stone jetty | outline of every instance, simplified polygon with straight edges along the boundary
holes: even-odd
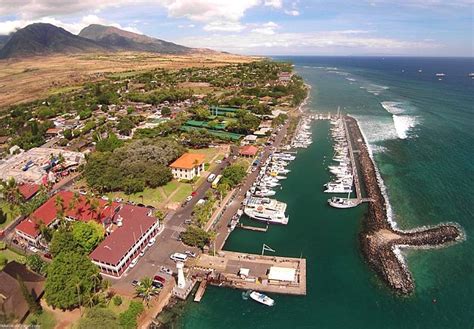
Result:
[[[367,197],[373,201],[369,202],[368,212],[360,236],[361,249],[368,263],[383,280],[393,289],[397,292],[404,295],[412,293],[415,286],[413,278],[400,252],[400,248],[434,248],[458,241],[462,238],[461,228],[454,224],[443,224],[433,227],[416,229],[408,231],[402,231],[393,227],[388,218],[385,199],[379,185],[376,169],[368,150],[358,124],[354,118],[345,116],[346,121],[353,147],[359,150],[357,158]]]

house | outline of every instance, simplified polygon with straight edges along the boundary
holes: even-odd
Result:
[[[81,195],[75,196],[71,191],[61,191],[47,201],[16,227],[15,232],[19,240],[30,245],[41,248],[41,233],[38,225],[42,223],[48,227],[55,227],[59,221],[57,214],[59,208],[57,198],[63,199],[62,204],[65,219],[71,221],[88,221],[93,220],[100,223],[104,226],[106,234],[104,239],[89,256],[94,264],[98,266],[103,274],[116,277],[120,277],[128,267],[131,262],[148,244],[150,240],[156,236],[160,228],[159,220],[153,216],[152,210],[145,207],[136,206],[114,202],[108,202],[101,199],[89,199]]]
[[[248,145],[240,147],[239,152],[240,155],[246,157],[253,157],[257,154],[258,150],[258,148],[252,145]]]
[[[185,153],[179,158],[170,165],[170,167],[172,170],[173,177],[176,179],[185,179],[190,180],[199,175],[204,171],[204,165],[205,155],[196,153]]]
[[[257,140],[258,137],[255,135],[248,135],[246,136],[245,136],[241,143],[241,145],[243,145],[254,144]]]
[[[13,317],[15,322],[22,322],[28,314],[29,310],[29,306],[23,295],[18,279],[22,280],[27,288],[31,295],[37,299],[43,294],[44,290],[45,279],[41,276],[28,270],[24,265],[13,261],[8,263],[0,273],[0,309],[3,314]]]
[[[62,129],[60,128],[49,128],[46,132],[45,134],[47,138],[57,137],[62,131]]]

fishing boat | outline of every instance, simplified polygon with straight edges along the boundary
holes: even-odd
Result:
[[[274,300],[264,294],[254,291],[253,290],[250,294],[250,298],[257,302],[258,302],[267,306],[272,306],[275,304]]]

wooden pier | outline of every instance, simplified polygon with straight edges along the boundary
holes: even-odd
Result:
[[[200,283],[200,284],[195,294],[194,298],[194,302],[200,302],[206,290],[208,282],[207,279],[203,279]]]
[[[267,226],[264,228],[260,227],[250,226],[244,225],[239,223],[237,226],[237,227],[242,229],[254,231],[261,232],[266,232],[268,229],[268,223]]]

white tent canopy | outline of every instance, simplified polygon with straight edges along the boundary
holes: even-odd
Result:
[[[269,271],[268,275],[268,279],[271,280],[284,281],[288,281],[292,282],[296,280],[296,269],[294,268],[288,268],[272,266]]]

